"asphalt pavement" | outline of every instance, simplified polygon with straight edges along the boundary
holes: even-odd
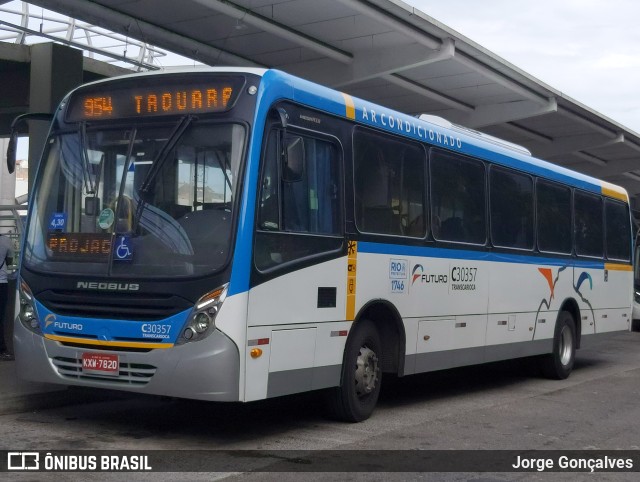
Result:
[[[49,409],[70,404],[95,402],[118,398],[125,398],[127,394],[119,392],[71,387],[60,385],[30,382],[20,379],[16,372],[15,361],[2,360],[0,364],[0,415]]]

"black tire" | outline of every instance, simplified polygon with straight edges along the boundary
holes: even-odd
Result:
[[[543,357],[541,361],[541,368],[543,375],[548,378],[560,380],[565,379],[570,375],[574,365],[576,348],[576,333],[575,322],[571,313],[562,310],[559,315],[556,325],[552,353]]]
[[[329,390],[327,394],[327,406],[331,417],[342,421],[353,422],[360,422],[370,417],[374,410],[379,396],[382,376],[381,364],[382,346],[379,335],[373,323],[368,320],[360,320],[353,326],[345,349],[340,386]]]

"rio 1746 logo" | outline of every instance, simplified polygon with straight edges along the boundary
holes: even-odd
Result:
[[[404,259],[389,259],[389,269],[390,289],[391,293],[405,293],[407,288],[408,266],[408,261]]]

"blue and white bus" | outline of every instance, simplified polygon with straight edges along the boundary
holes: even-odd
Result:
[[[520,357],[537,357],[547,376],[564,379],[572,372],[576,349],[604,334],[630,329],[632,304],[632,236],[628,194],[621,188],[534,158],[525,149],[430,116],[412,117],[274,70],[220,68],[177,73],[135,75],[88,84],[71,92],[55,112],[32,195],[19,275],[20,312],[15,324],[15,351],[19,375],[30,380],[215,401],[250,401],[321,389],[334,416],[356,422],[371,416],[385,374],[405,375]]]

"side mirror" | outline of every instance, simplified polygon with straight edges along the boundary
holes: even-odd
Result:
[[[12,130],[7,149],[7,169],[9,174],[13,174],[15,170],[16,162],[17,137],[17,131]]]
[[[53,119],[53,113],[27,113],[15,117],[10,126],[10,138],[7,149],[7,168],[9,173],[11,174],[15,171],[18,129],[21,122],[28,120],[45,120],[49,122]]]
[[[305,149],[303,137],[284,135],[285,146],[284,153],[284,163],[282,171],[282,177],[285,182],[295,182],[300,181],[303,177],[305,161]]]

